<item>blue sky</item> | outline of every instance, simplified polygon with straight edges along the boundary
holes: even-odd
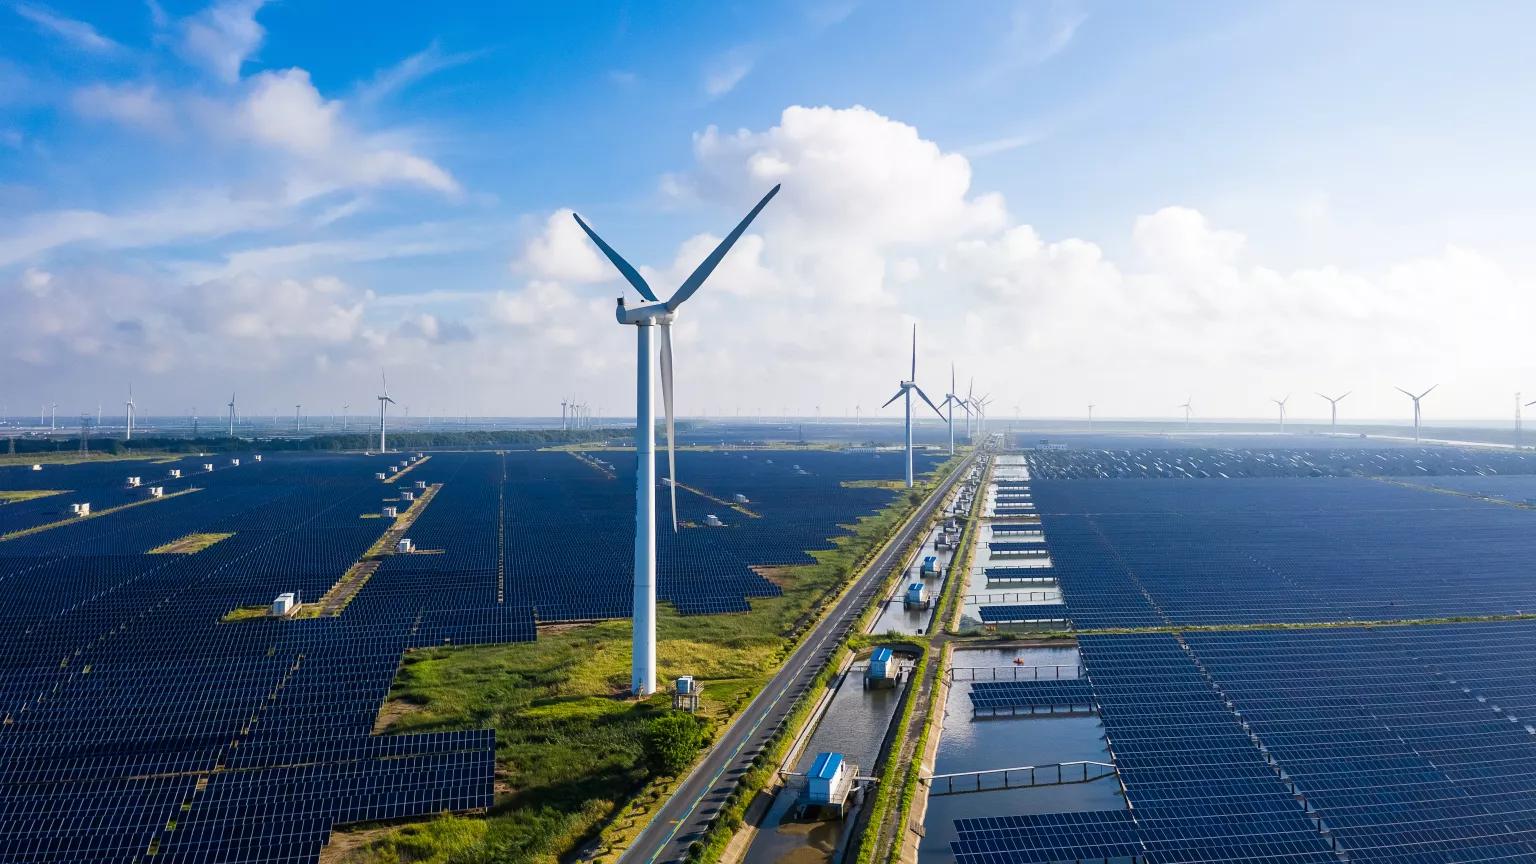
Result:
[[[610,318],[618,284],[571,229],[564,208],[576,208],[661,282],[679,277],[772,181],[786,190],[679,325],[680,406],[685,413],[847,412],[882,402],[901,371],[902,332],[916,320],[923,330],[922,374],[938,392],[950,361],[1029,415],[1069,415],[1095,400],[1102,416],[1160,416],[1191,394],[1208,416],[1266,416],[1272,395],[1355,388],[1362,417],[1402,414],[1392,387],[1444,382],[1428,416],[1501,417],[1513,389],[1536,389],[1536,365],[1519,351],[1531,298],[1533,69],[1522,43],[1536,9],[1496,3],[1014,3],[474,4],[254,2],[0,3],[0,288],[11,311],[0,328],[10,370],[0,400],[14,409],[52,399],[71,412],[120,401],[129,380],[151,414],[221,404],[233,388],[263,406],[365,404],[382,368],[422,413],[546,414],[566,395],[627,412],[631,337]],[[1292,416],[1324,415],[1315,399]]]

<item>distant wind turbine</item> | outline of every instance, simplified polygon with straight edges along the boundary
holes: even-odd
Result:
[[[955,453],[954,424],[953,410],[956,404],[963,404],[963,400],[955,393],[956,387],[954,363],[952,364],[951,373],[951,385],[948,392],[940,405],[947,410],[948,444],[948,451],[951,456]]]
[[[1272,399],[1270,400],[1278,406],[1279,416],[1279,431],[1282,435],[1285,429],[1285,422],[1286,404],[1291,396],[1289,394],[1282,399]]]
[[[1519,450],[1522,446],[1522,405],[1528,407],[1536,404],[1536,401],[1528,403],[1522,403],[1522,393],[1515,392],[1515,449]]]
[[[232,392],[231,399],[227,404],[228,412],[228,434],[233,439],[236,414],[236,397],[234,392]]]
[[[1336,434],[1337,418],[1337,404],[1347,397],[1353,391],[1348,391],[1337,397],[1330,397],[1321,393],[1316,394],[1330,403],[1330,434]]]
[[[131,381],[128,386],[128,396],[125,402],[126,429],[124,441],[129,441],[132,437],[135,415],[135,404],[133,398]]]
[[[1096,406],[1092,403],[1087,405],[1088,411],[1088,432],[1092,434],[1093,428],[1093,413]]]
[[[1184,416],[1186,431],[1189,430],[1192,411],[1192,397],[1188,397],[1185,403],[1178,406],[1184,410]]]
[[[1397,389],[1412,400],[1413,406],[1414,442],[1419,444],[1420,438],[1421,408],[1421,400],[1436,388],[1438,383],[1422,393],[1415,395],[1402,387],[1397,387]]]
[[[576,214],[575,221],[647,304],[628,309],[622,296],[617,300],[616,317],[620,325],[635,326],[637,338],[636,409],[636,527],[633,595],[631,692],[638,697],[652,694],[656,688],[656,647],[655,422],[652,392],[653,370],[652,331],[660,326],[660,367],[667,438],[669,483],[671,497],[673,526],[676,531],[675,457],[672,347],[670,329],[679,307],[698,290],[761,211],[780,190],[776,184],[663,303],[640,274]]]
[[[945,416],[916,383],[916,324],[914,324],[912,340],[911,377],[901,381],[897,393],[880,407],[884,408],[899,399],[904,399],[905,420],[904,424],[905,456],[905,483],[908,488],[914,487],[913,456],[912,416],[911,394],[915,391],[921,398],[942,420]]]

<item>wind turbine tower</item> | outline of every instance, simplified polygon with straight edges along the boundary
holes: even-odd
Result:
[[[1088,410],[1088,432],[1091,434],[1093,430],[1093,413],[1096,406],[1092,402],[1087,406]]]
[[[914,324],[912,340],[911,377],[900,382],[898,392],[880,407],[884,408],[899,399],[904,399],[905,481],[906,488],[914,487],[912,420],[912,406],[911,395],[915,390],[921,398],[942,420],[945,416],[917,384],[915,379],[916,351],[916,324]]]
[[[1330,435],[1336,434],[1337,418],[1337,404],[1347,397],[1353,391],[1350,391],[1337,397],[1330,397],[1321,393],[1316,394],[1330,402]]]
[[[1413,407],[1414,440],[1416,444],[1420,442],[1421,404],[1421,400],[1436,388],[1439,385],[1435,385],[1421,393],[1416,395],[1400,387],[1396,388],[1397,389],[1412,400]]]
[[[1279,414],[1279,431],[1282,435],[1285,430],[1285,420],[1286,404],[1291,396],[1289,394],[1282,399],[1270,399],[1278,406]]]
[[[1518,392],[1515,395],[1515,449],[1518,450],[1522,448],[1522,404],[1526,407],[1536,405],[1536,401],[1529,403],[1522,403],[1522,394]]]
[[[620,325],[636,327],[636,530],[634,556],[631,693],[641,698],[656,691],[656,535],[655,421],[652,385],[654,372],[652,331],[660,327],[660,367],[667,437],[669,475],[674,529],[676,525],[673,371],[670,327],[680,306],[697,291],[780,188],[775,185],[663,303],[640,274],[577,215],[573,216],[582,229],[647,304],[628,308],[622,295],[617,299],[616,318]]]
[[[951,376],[951,386],[941,405],[948,411],[946,421],[948,429],[948,455],[954,455],[955,450],[953,410],[955,405],[963,402],[955,392],[956,386],[954,365],[952,363]]]
[[[125,441],[130,441],[132,437],[135,415],[135,405],[132,394],[131,382],[128,388],[128,396],[125,402],[125,410],[126,424]]]
[[[386,425],[386,406],[395,402],[387,393],[387,377],[381,372],[382,394],[376,397],[379,403],[380,416],[379,431],[379,449],[381,453],[387,452]]]
[[[1177,407],[1184,409],[1184,419],[1186,432],[1189,431],[1192,411],[1192,397],[1188,397],[1186,402]]]

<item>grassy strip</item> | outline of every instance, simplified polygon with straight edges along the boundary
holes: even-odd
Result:
[[[151,497],[110,508],[92,512],[88,515],[69,518],[10,532],[0,537],[0,542],[18,539],[62,526],[107,516],[128,509],[168,500],[188,494],[201,491],[200,487],[190,487],[177,492],[166,494],[158,498]]]
[[[910,812],[920,775],[922,758],[940,690],[935,676],[924,707],[924,716],[930,720],[923,725],[910,760],[887,759],[882,769],[876,796],[863,834],[858,840],[856,864],[870,864],[878,858],[882,830],[889,820],[895,825],[894,840],[885,859],[892,862],[900,856],[902,828]],[[916,690],[920,689],[939,645],[934,642],[936,634],[944,632],[966,582],[976,526],[979,522],[980,506],[973,506],[958,541],[960,552],[952,561],[944,588],[938,600],[928,635],[914,638],[925,650],[914,672],[896,727],[903,736],[909,730],[918,700]],[[981,479],[981,488],[985,488],[991,467]]]
[[[151,550],[146,554],[194,554],[210,547],[217,543],[235,535],[232,533],[193,533]]]
[[[67,490],[0,490],[0,503],[21,503],[55,495],[64,494]]]
[[[238,607],[225,614],[220,620],[224,622],[231,622],[269,617],[271,607],[267,605],[256,605],[254,606]]]
[[[896,782],[906,767],[902,760],[888,755],[882,767],[865,830],[858,839],[857,864],[870,864],[876,858],[881,830],[898,798],[902,797],[902,787]],[[916,692],[925,678],[933,649],[926,641],[919,643],[922,654],[910,680],[900,713],[895,721],[898,734],[894,747],[900,750],[905,732],[908,728],[917,702]]]

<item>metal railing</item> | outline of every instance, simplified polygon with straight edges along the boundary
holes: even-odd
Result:
[[[1061,600],[1061,594],[1059,590],[1041,590],[1039,591],[992,592],[984,594],[976,593],[964,595],[963,602],[978,604],[1007,603]]]
[[[1082,664],[1052,664],[1048,665],[1021,665],[981,667],[950,667],[944,671],[950,682],[958,681],[1001,680],[1041,680],[1082,678],[1084,670]],[[1063,670],[1070,670],[1070,674],[1063,674]],[[1048,674],[1041,671],[1049,670]]]
[[[929,796],[967,793],[1039,786],[1089,782],[1115,775],[1116,771],[1112,764],[1093,761],[1074,761],[1037,766],[1027,766],[933,775],[919,779],[929,787]]]

